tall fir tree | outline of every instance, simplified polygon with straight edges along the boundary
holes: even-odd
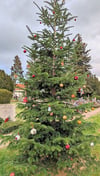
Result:
[[[16,176],[25,174],[23,176],[33,175],[37,176],[42,175],[52,175],[51,172],[55,175],[57,174],[57,171],[64,169],[67,173],[69,167],[73,171],[75,167],[80,166],[79,165],[83,166],[93,160],[90,153],[91,149],[91,143],[95,142],[94,136],[87,136],[84,132],[85,129],[89,128],[90,123],[88,123],[83,119],[81,114],[77,111],[73,104],[76,99],[76,95],[77,89],[81,86],[83,86],[87,77],[87,73],[81,74],[75,72],[75,65],[77,58],[75,59],[73,56],[75,37],[72,41],[69,37],[69,32],[70,26],[67,25],[70,21],[75,19],[64,5],[64,1],[54,0],[49,1],[45,1],[46,6],[41,8],[34,2],[40,11],[38,14],[40,24],[47,26],[41,31],[34,33],[28,28],[30,32],[30,36],[29,37],[32,41],[32,47],[23,47],[25,48],[24,52],[28,52],[29,54],[30,60],[28,61],[29,67],[27,79],[22,79],[25,84],[26,96],[24,100],[24,111],[18,116],[25,120],[22,125],[18,129],[14,131],[14,136],[11,136],[12,141],[11,145],[18,151],[14,164],[16,163],[12,171],[15,172]],[[17,136],[14,138],[15,134]]]
[[[22,78],[23,76],[22,64],[18,55],[15,56],[13,67],[12,65],[11,70],[11,76],[13,80],[15,83],[15,85],[17,80],[18,82],[19,78]]]
[[[85,49],[87,48],[87,44],[82,41],[82,38],[80,34],[78,34],[77,37],[77,39],[74,46],[74,50],[73,55],[74,53],[74,58],[76,58],[75,68],[77,72],[78,69],[78,73],[79,72],[83,74],[86,72],[90,73],[90,69],[92,68],[90,64],[90,62],[91,58],[89,53],[90,51],[90,49]]]

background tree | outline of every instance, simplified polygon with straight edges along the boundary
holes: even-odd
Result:
[[[14,82],[16,83],[17,80],[18,82],[19,78],[22,78],[23,77],[23,73],[22,66],[19,56],[17,56],[19,55],[15,56],[14,63],[12,67],[11,68],[11,76]]]
[[[76,72],[78,69],[78,73],[79,71],[82,75],[83,74],[86,72],[90,73],[90,69],[92,68],[90,64],[90,62],[91,58],[89,54],[90,50],[89,48],[87,51],[86,47],[87,49],[87,44],[85,43],[83,43],[82,38],[80,34],[79,33],[76,37],[76,43],[75,41],[73,56],[76,60],[75,66]]]
[[[100,99],[100,82],[97,77],[96,75],[91,74],[89,78],[87,80],[87,84],[90,88],[91,86],[92,92],[92,94],[98,98]]]
[[[12,92],[13,92],[14,86],[14,84],[10,76],[5,73],[4,70],[0,70],[0,89],[6,89]]]
[[[76,95],[77,89],[84,85],[87,77],[87,73],[81,74],[75,72],[75,64],[77,59],[74,59],[73,48],[75,44],[75,37],[72,41],[69,37],[69,32],[70,26],[68,26],[68,22],[72,20],[74,21],[74,17],[69,13],[68,9],[64,7],[64,3],[57,0],[53,0],[49,1],[46,1],[46,6],[40,8],[34,1],[34,3],[40,10],[39,14],[39,18],[40,24],[43,23],[46,27],[42,31],[35,33],[30,32],[30,36],[29,37],[32,41],[32,47],[25,47],[25,51],[29,53],[30,60],[27,62],[30,66],[27,79],[23,79],[23,81],[26,85],[25,90],[27,94],[26,95],[23,107],[24,111],[19,116],[24,119],[23,124],[18,129],[14,131],[14,135],[11,136],[12,143],[12,147],[18,151],[18,155],[15,158],[14,162],[18,164],[13,168],[17,175],[41,175],[46,176],[51,170],[56,176],[57,170],[62,169],[67,170],[69,167],[72,168],[77,165],[86,165],[90,162],[92,162],[91,152],[91,141],[96,141],[96,137],[89,136],[83,131],[88,128],[89,128],[90,124],[83,120],[82,116],[73,104],[75,98],[76,99]],[[14,140],[15,134],[16,136]]]

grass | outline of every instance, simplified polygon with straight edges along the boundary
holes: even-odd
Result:
[[[16,150],[9,149],[9,147],[7,148],[0,149],[0,176],[9,176],[9,172],[10,173],[12,172],[11,168],[13,165],[12,161],[15,156],[16,156],[17,152]],[[69,172],[67,175],[70,176],[100,176],[100,166],[97,162],[97,164],[91,165],[85,170],[84,169],[82,170],[79,169],[77,174],[71,175],[73,174]],[[100,114],[97,115],[92,117],[86,120],[94,123],[95,121],[96,125],[96,126],[94,130],[89,129],[89,130],[86,131],[86,133],[95,135],[100,136]],[[97,144],[96,145],[95,142],[93,147],[91,147],[91,154],[96,156],[98,162],[99,160],[100,162],[100,142],[99,140]],[[21,112],[21,109],[17,107],[16,110],[17,113]],[[62,176],[64,175],[60,175],[58,176]],[[43,176],[42,174],[41,176]]]

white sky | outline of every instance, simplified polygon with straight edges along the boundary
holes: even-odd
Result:
[[[34,5],[32,0],[0,0],[0,69],[4,69],[6,73],[10,74],[10,69],[13,63],[13,59],[17,54],[19,56],[22,63],[23,68],[25,71],[26,65],[26,60],[29,58],[23,52],[23,51],[22,47],[25,45],[29,46],[31,43],[27,36],[29,35],[29,33],[26,28],[26,24],[30,27],[33,32],[37,32],[42,27],[42,23],[40,26],[40,23],[36,21],[38,18],[37,14],[36,16],[37,9]],[[77,21],[75,22],[73,21],[74,28],[72,30],[73,36],[78,33],[82,34],[83,41],[88,44],[88,49],[91,49],[90,55],[91,57],[92,72],[98,76],[100,76],[100,58],[99,54],[100,50],[100,19],[100,0],[65,0],[66,4],[66,6],[72,14],[74,16],[78,16]],[[34,0],[39,6],[43,6],[44,2],[44,0]]]

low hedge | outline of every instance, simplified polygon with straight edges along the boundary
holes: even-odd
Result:
[[[13,93],[12,92],[5,89],[0,89],[0,104],[5,104],[10,103],[11,99],[12,99]]]

